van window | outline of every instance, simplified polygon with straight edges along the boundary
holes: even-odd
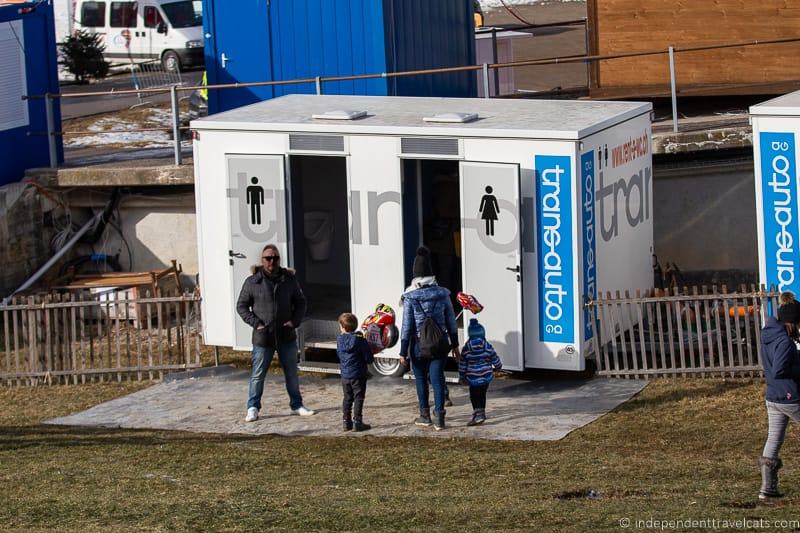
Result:
[[[110,15],[110,27],[119,27],[123,28],[136,27],[137,23],[137,16],[138,2],[111,2]]]
[[[81,25],[85,27],[105,27],[106,2],[89,1],[83,3],[81,9]]]
[[[144,23],[145,27],[150,28],[154,28],[158,26],[162,22],[162,18],[160,14],[155,6],[145,6],[144,11]]]
[[[183,28],[202,25],[202,2],[197,0],[183,0],[181,1],[165,3],[161,5],[167,19],[174,28]]]

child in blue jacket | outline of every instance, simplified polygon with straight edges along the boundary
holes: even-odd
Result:
[[[357,317],[350,313],[344,313],[339,316],[340,335],[337,336],[337,355],[340,361],[341,378],[343,390],[343,430],[365,431],[371,429],[371,425],[363,423],[363,406],[366,392],[367,370],[367,365],[373,363],[374,359],[372,352],[365,338],[355,332],[358,325]]]
[[[501,361],[491,344],[486,341],[484,327],[473,317],[468,325],[468,340],[463,347],[459,364],[459,374],[462,381],[466,380],[469,385],[470,397],[473,408],[473,417],[467,425],[471,426],[482,424],[486,419],[485,411],[487,390],[493,378],[493,372],[502,368]]]

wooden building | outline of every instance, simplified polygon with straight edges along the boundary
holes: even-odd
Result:
[[[800,51],[800,41],[752,46],[743,46],[690,51],[679,49],[749,41],[763,41],[800,37],[800,0],[587,0],[590,54],[603,56],[645,51],[666,50],[671,46],[676,48],[675,62],[678,93],[683,95],[768,94],[784,93],[800,86],[800,63],[794,61]],[[591,71],[590,88],[593,97],[666,96],[670,95],[670,75],[668,53],[603,60],[595,63]]]

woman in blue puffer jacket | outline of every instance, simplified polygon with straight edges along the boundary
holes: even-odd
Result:
[[[401,300],[403,307],[403,317],[400,338],[400,351],[401,363],[405,365],[409,359],[414,373],[419,406],[420,415],[415,421],[415,425],[428,426],[432,424],[438,431],[445,428],[445,413],[444,408],[445,392],[444,368],[446,361],[446,353],[435,359],[422,358],[420,352],[419,337],[423,322],[429,315],[449,339],[452,353],[455,357],[459,357],[457,324],[449,290],[438,285],[432,271],[430,253],[426,247],[420,247],[417,251],[412,270],[413,278],[411,284],[405,291]],[[434,420],[431,419],[428,385],[429,381],[433,388],[434,394]]]
[[[800,320],[800,305],[791,292],[784,292],[779,297],[778,318],[769,317],[761,333],[762,353],[762,363],[766,385],[766,403],[768,418],[768,437],[759,461],[762,477],[762,483],[758,497],[763,500],[784,496],[778,489],[778,471],[783,465],[778,453],[783,443],[787,426],[790,419],[800,423],[800,357],[796,344],[800,339],[798,327]]]

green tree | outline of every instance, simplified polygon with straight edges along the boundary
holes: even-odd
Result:
[[[103,54],[105,47],[99,34],[90,33],[84,30],[78,30],[75,34],[66,38],[59,46],[61,58],[61,62],[68,71],[75,76],[76,83],[87,84],[90,78],[103,78],[108,74],[110,63],[104,59]]]

